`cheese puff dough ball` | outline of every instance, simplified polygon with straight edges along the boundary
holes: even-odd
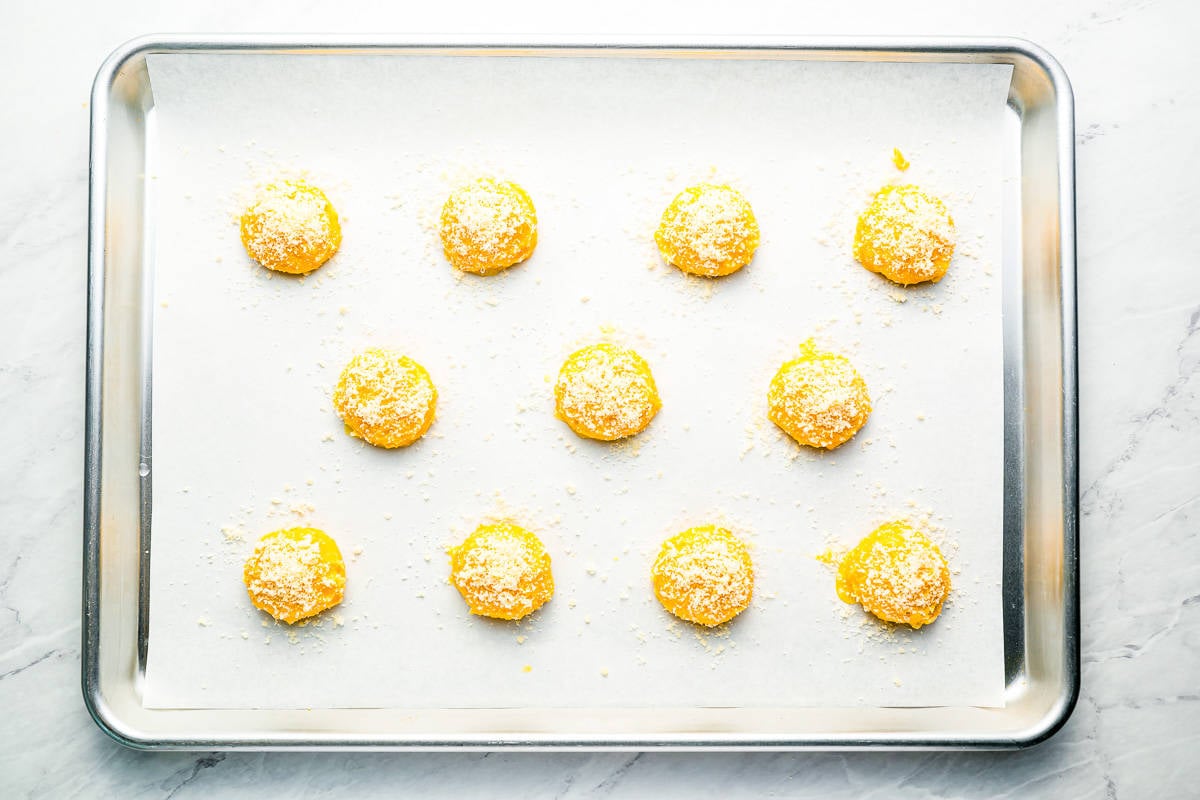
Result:
[[[550,558],[540,540],[530,531],[510,523],[482,524],[459,546],[451,549],[451,582],[459,591],[473,614],[504,620],[518,620],[532,613],[551,599],[554,589]]]
[[[244,212],[240,219],[241,239],[248,254],[261,265],[272,270],[292,274],[303,274],[315,270],[331,258],[339,248],[342,236],[337,214],[322,190],[302,180],[287,180],[265,186],[259,193],[253,205]]]
[[[688,188],[678,194],[664,212],[654,238],[664,259],[686,273],[709,277],[725,276],[737,271],[750,262],[759,244],[759,228],[750,205],[740,193],[725,185],[700,184]]]
[[[633,350],[609,344],[597,344],[580,349],[569,356],[561,367],[554,389],[556,404],[556,415],[579,436],[605,441],[612,441],[639,433],[647,427],[662,406],[650,368],[643,358]]]
[[[955,225],[942,201],[911,185],[886,186],[878,191],[867,208],[858,218],[853,245],[853,255],[866,269],[883,275],[895,283],[907,285],[928,281],[939,282],[948,269],[955,247]]]
[[[837,572],[836,587],[839,598],[848,603],[860,603],[864,609],[882,620],[910,625],[914,629],[933,622],[939,615],[951,588],[949,568],[939,548],[923,533],[900,521],[885,523],[866,537],[841,559]]]
[[[871,411],[871,404],[864,381],[849,360],[840,355],[819,351],[810,339],[801,345],[799,357],[783,364],[772,380],[768,392],[768,417],[800,444],[819,448],[834,449],[853,437],[865,423]]]
[[[315,615],[340,603],[343,599],[346,575],[343,559],[335,541],[322,531],[310,528],[292,528],[272,532],[263,536],[244,565],[243,579],[253,605],[276,619],[290,624]]]
[[[452,266],[464,272],[487,275],[501,271],[529,258],[537,245],[537,219],[533,204],[527,193],[515,183],[482,178],[453,190],[444,204],[440,219],[440,234],[445,256]]]
[[[428,372],[414,360],[391,350],[372,348],[354,356],[343,370],[333,393],[333,407],[344,422],[347,433],[378,447],[393,448],[410,445],[426,433],[434,421],[437,392]]]
[[[707,524],[686,530],[666,540],[652,568],[652,581],[657,598],[670,613],[687,621],[710,627],[729,621],[749,606],[752,596],[754,577],[751,559],[746,545],[726,529]]]

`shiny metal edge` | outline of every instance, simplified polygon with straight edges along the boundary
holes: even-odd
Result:
[[[121,736],[115,735],[112,716],[103,705],[99,680],[99,558],[101,441],[104,280],[107,175],[104,168],[107,145],[108,94],[118,68],[136,51],[131,42],[117,49],[101,65],[93,82],[91,96],[89,161],[89,207],[87,257],[85,393],[85,462],[83,512],[83,574],[81,642],[81,686],[86,708],[97,725],[117,741],[128,744]]]
[[[92,88],[87,299],[82,663],[82,690],[88,711],[101,729],[120,744],[139,749],[241,749],[530,750],[783,750],[936,749],[959,748],[1007,749],[1031,746],[1049,738],[1069,719],[1080,690],[1079,614],[1078,431],[1074,137],[1074,102],[1070,83],[1061,65],[1043,48],[1020,38],[866,37],[592,37],[528,36],[517,42],[501,37],[334,35],[166,35],[138,37],[117,48],[101,65]],[[1053,87],[1057,141],[1062,370],[1061,381],[1063,572],[1064,679],[1062,690],[1035,725],[1000,735],[939,732],[820,736],[756,736],[702,733],[640,736],[551,734],[420,736],[186,736],[177,738],[149,736],[126,723],[105,700],[100,679],[100,551],[106,214],[107,175],[105,169],[109,93],[121,69],[134,59],[157,53],[244,51],[273,52],[353,52],[421,49],[459,51],[471,48],[493,51],[602,50],[665,52],[779,50],[814,58],[846,57],[856,60],[989,61],[1015,64],[1021,58],[1036,66]]]

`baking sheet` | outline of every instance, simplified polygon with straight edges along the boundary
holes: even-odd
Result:
[[[1001,705],[1003,688],[1001,609],[1002,415],[1000,308],[1001,134],[1009,66],[603,58],[222,56],[151,56],[158,147],[149,177],[156,221],[154,331],[151,592],[145,704],[152,707],[393,707],[854,705]],[[831,572],[813,557],[897,516],[929,521],[956,570],[954,598],[937,624],[913,633],[880,625],[835,598]],[[916,182],[949,199],[961,239],[954,266],[940,285],[902,290],[854,265],[848,250],[854,215],[877,186],[892,179]],[[727,524],[754,544],[756,602],[725,629],[706,633],[672,620],[651,596],[647,571],[663,537],[708,520]],[[644,435],[617,445],[580,441],[552,417],[551,382],[563,357],[580,344],[603,339],[636,346],[653,367],[665,408]],[[854,357],[876,401],[872,419],[854,441],[829,455],[801,450],[765,421],[765,389],[775,369],[808,336]],[[445,551],[484,519],[511,518],[538,532],[554,558],[556,599],[520,625],[472,618],[448,583]],[[371,345],[397,347],[425,364],[439,387],[438,419],[429,436],[405,451],[377,451],[345,436],[328,400],[339,369],[354,352]],[[527,264],[488,279],[457,275],[442,260],[432,223],[449,188],[480,172],[519,180],[539,208],[539,249]],[[345,241],[334,261],[303,280],[271,274],[247,261],[233,221],[254,182],[300,171],[326,190],[343,218]],[[305,627],[280,626],[250,607],[241,584],[241,563],[260,534],[292,524],[315,524],[335,536],[348,560],[347,602]],[[711,179],[732,183],[753,203],[764,242],[750,267],[718,282],[691,279],[660,263],[650,238],[664,204],[685,185]],[[913,162],[902,176],[889,162],[895,146]]]

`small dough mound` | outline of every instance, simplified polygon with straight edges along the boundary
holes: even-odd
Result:
[[[490,275],[528,259],[537,245],[537,219],[533,204],[527,193],[517,184],[488,178],[482,178],[453,190],[441,211],[440,232],[445,256],[452,266],[462,271],[482,275]]]
[[[706,277],[724,276],[737,271],[750,262],[759,244],[759,228],[750,205],[740,193],[726,185],[698,184],[679,193],[665,210],[654,238],[664,259],[685,272]]]
[[[372,348],[354,356],[343,370],[333,393],[334,408],[345,424],[346,432],[378,447],[391,448],[407,446],[418,440],[428,431],[434,419],[437,391],[428,373],[418,362],[391,350]]]
[[[240,219],[241,239],[248,254],[261,265],[272,270],[292,274],[304,274],[319,268],[338,251],[342,236],[337,214],[326,196],[319,188],[298,179],[281,181],[263,187],[253,205],[244,212]]]
[[[451,549],[451,582],[459,591],[473,614],[504,620],[517,620],[531,614],[551,599],[554,589],[550,558],[540,540],[530,531],[510,523],[482,524],[459,546]]]
[[[937,282],[946,274],[955,248],[955,225],[942,201],[912,185],[884,186],[877,192],[867,209],[859,216],[854,237],[853,252],[855,258],[868,270],[881,274],[898,284],[907,285],[928,281]]]
[[[686,530],[666,540],[652,568],[652,580],[656,596],[668,611],[681,619],[710,627],[729,621],[749,606],[752,596],[754,577],[751,559],[746,545],[726,529],[706,524]]]
[[[278,620],[291,624],[338,605],[343,600],[346,575],[343,559],[335,541],[321,530],[310,528],[292,528],[275,531],[264,535],[245,564],[243,576],[249,597],[254,605]]]
[[[914,629],[933,622],[939,615],[951,588],[949,568],[939,548],[924,534],[901,520],[884,524],[866,537],[842,558],[837,571],[836,587],[839,598],[848,604],[860,603],[864,609],[882,620],[910,625]]]
[[[768,392],[768,417],[800,444],[832,450],[852,438],[865,423],[871,411],[871,404],[864,381],[849,360],[840,355],[819,351],[811,339],[801,344],[799,357],[783,364],[772,380]]]
[[[661,407],[661,402],[650,368],[644,359],[635,351],[602,342],[582,348],[569,356],[561,368],[555,387],[556,415],[579,436],[605,441],[612,441],[639,433],[647,427]]]

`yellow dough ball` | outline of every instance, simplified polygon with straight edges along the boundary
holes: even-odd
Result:
[[[654,238],[664,259],[685,272],[700,276],[715,277],[728,275],[740,269],[750,262],[759,244],[759,228],[750,205],[740,193],[726,185],[700,184],[688,188],[678,194],[664,212]]]
[[[290,624],[315,615],[340,603],[343,599],[346,575],[343,559],[335,541],[322,531],[311,528],[292,528],[272,532],[263,536],[244,565],[243,579],[249,596],[253,604],[276,619]]]
[[[347,433],[378,447],[393,448],[410,445],[426,433],[434,421],[437,392],[428,372],[414,360],[391,350],[372,348],[354,356],[341,373],[333,394],[333,407],[344,422]]]
[[[515,183],[487,178],[482,178],[453,190],[444,204],[440,219],[440,234],[445,256],[452,266],[462,271],[482,275],[493,274],[528,259],[537,245],[537,219],[533,204],[527,193]]]
[[[451,583],[457,588],[473,614],[505,620],[517,620],[531,614],[551,599],[554,589],[550,558],[540,540],[530,531],[511,523],[481,524],[460,546],[450,549],[451,567]]]
[[[865,423],[871,411],[871,404],[865,383],[849,360],[840,355],[819,351],[811,339],[801,345],[799,357],[783,364],[772,380],[768,392],[768,417],[800,444],[832,450],[852,438]]]
[[[882,620],[910,625],[913,629],[931,623],[938,617],[951,588],[949,567],[940,550],[926,535],[900,520],[884,524],[866,537],[842,558],[838,567],[836,586],[839,598],[848,604],[860,603],[864,609]]]
[[[639,354],[632,350],[605,343],[585,347],[571,354],[562,365],[555,385],[556,415],[581,437],[610,441],[637,434],[648,426],[661,407],[661,401],[649,366]]]
[[[955,247],[955,224],[942,201],[912,185],[884,186],[877,192],[868,207],[858,218],[853,245],[853,256],[868,270],[881,274],[898,284],[907,285],[928,281],[939,282],[948,269]]]
[[[711,627],[729,621],[749,606],[752,598],[754,577],[751,559],[746,545],[726,529],[706,524],[686,530],[666,540],[652,568],[652,581],[656,595],[667,611],[684,620]]]
[[[334,255],[340,246],[342,235],[337,214],[326,196],[319,188],[298,179],[281,181],[263,187],[255,201],[240,217],[241,239],[248,254],[261,265],[272,270],[293,274],[308,273],[320,267]]]

